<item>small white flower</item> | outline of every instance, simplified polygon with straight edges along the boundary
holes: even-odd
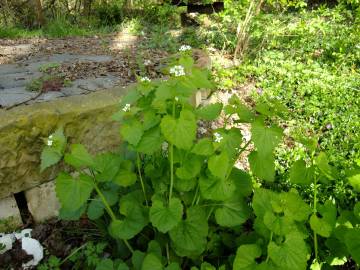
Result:
[[[179,51],[188,51],[192,49],[191,46],[187,45],[182,45],[179,49]]]
[[[163,142],[162,145],[162,149],[165,153],[168,149],[168,145],[169,146],[167,142]]]
[[[207,129],[203,127],[199,127],[198,130],[199,133],[202,134],[202,135],[207,133]]]
[[[147,58],[144,62],[144,66],[148,66],[152,64],[152,61],[148,59]]]
[[[126,104],[123,108],[122,110],[125,112],[126,112],[130,111],[131,105],[130,104]]]
[[[175,101],[179,101],[179,99],[176,95],[175,100]]]
[[[151,80],[147,77],[143,77],[139,80],[142,82],[151,82]]]
[[[222,141],[221,140],[224,138],[220,135],[222,134],[220,134],[216,132],[217,133],[214,133],[215,138],[214,141],[218,143]]]
[[[54,141],[49,139],[48,138],[47,143],[48,146],[52,146],[53,142]]]
[[[183,76],[185,75],[185,71],[183,66],[179,65],[175,66],[174,66],[170,68],[170,74],[174,74],[176,77]]]

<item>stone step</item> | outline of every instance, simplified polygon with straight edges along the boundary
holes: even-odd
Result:
[[[14,88],[9,88],[4,90],[0,90],[0,106],[4,107],[8,107],[17,104],[21,103],[35,97],[38,93],[29,91],[24,87],[12,87]]]

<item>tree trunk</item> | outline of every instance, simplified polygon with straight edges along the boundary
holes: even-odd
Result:
[[[44,15],[43,17],[43,12],[41,0],[34,0],[35,3],[34,4],[37,16],[37,23],[39,26],[43,26],[45,22]]]

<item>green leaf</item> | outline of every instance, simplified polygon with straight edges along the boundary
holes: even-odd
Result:
[[[126,217],[121,220],[112,221],[109,227],[110,234],[115,238],[126,239],[130,239],[137,235],[148,223],[148,214],[147,210],[143,205],[142,200],[143,196],[141,191],[134,191],[122,197],[120,201],[120,213]]]
[[[113,270],[114,268],[113,261],[110,259],[104,259],[100,261],[97,265],[95,270]]]
[[[238,158],[237,157],[238,151],[240,146],[242,143],[242,135],[239,129],[237,128],[232,128],[229,130],[225,130],[227,131],[221,130],[217,132],[220,133],[223,138],[219,143],[214,143],[215,147],[215,150],[220,150],[227,153],[230,159]]]
[[[170,237],[172,241],[175,251],[179,256],[195,256],[201,254],[205,250],[207,241],[206,238],[208,234],[208,225],[206,215],[204,211],[199,207],[191,207],[187,209],[186,219],[181,221],[179,224],[170,231]]]
[[[212,174],[213,175],[220,178],[221,179],[225,179],[228,172],[229,165],[230,161],[228,156],[226,152],[223,152],[219,155],[214,155],[209,158],[208,163],[208,167],[210,171]]]
[[[254,122],[255,118],[255,113],[251,111],[248,107],[240,103],[236,107],[236,112],[239,118],[239,122],[247,123],[251,123]]]
[[[271,153],[265,156],[260,155],[258,151],[252,151],[248,157],[248,158],[250,165],[251,170],[255,176],[259,177],[261,179],[271,182],[273,182],[275,177],[275,164],[274,157]]]
[[[236,194],[239,196],[245,197],[250,196],[253,190],[253,186],[251,176],[247,173],[235,167],[234,166],[230,174],[229,179],[235,184],[236,188]]]
[[[58,151],[53,149],[52,147],[46,146],[43,150],[41,154],[41,158],[40,171],[42,172],[47,168],[57,163],[61,160],[62,156],[62,154],[59,154]]]
[[[96,196],[89,204],[89,206],[87,210],[87,214],[90,220],[95,220],[99,218],[103,215],[105,211],[105,207],[99,196]],[[114,205],[117,201],[118,200],[118,196],[116,192],[114,191],[102,191],[103,194],[105,198],[110,206]]]
[[[349,230],[345,237],[345,243],[354,261],[359,265],[360,265],[360,228],[354,228],[350,230]]]
[[[277,194],[270,190],[261,188],[259,188],[255,190],[252,203],[252,207],[256,216],[261,218],[264,217],[265,213],[267,212],[271,212],[273,211],[272,206],[270,202],[277,198]]]
[[[224,201],[230,199],[233,195],[235,193],[236,187],[231,178],[227,179],[221,179],[211,176],[208,177],[202,176],[199,181],[200,188],[201,194],[205,199],[220,201]]]
[[[208,138],[204,138],[202,139],[201,139],[196,143],[191,151],[193,153],[199,155],[205,156],[209,156],[213,154],[215,150],[214,149],[212,141]]]
[[[216,88],[215,87],[215,85],[208,79],[209,77],[209,72],[206,70],[202,70],[195,68],[192,69],[191,79],[197,88],[212,89]]]
[[[173,262],[164,269],[166,270],[181,270],[181,269],[180,265],[176,262]]]
[[[164,116],[161,122],[161,129],[163,134],[168,141],[173,144],[177,147],[181,149],[185,149],[187,150],[191,148],[196,137],[196,128],[197,128],[195,116],[191,111],[184,109],[180,112],[180,117],[177,119],[172,118],[174,117],[168,115]]]
[[[93,182],[90,176],[82,174],[76,179],[74,179],[69,175],[64,173],[60,173],[56,180],[56,193],[63,208],[68,209],[66,210],[74,211],[78,209],[84,205],[89,198],[93,189]]]
[[[223,107],[222,103],[214,103],[200,108],[196,110],[196,115],[197,113],[198,118],[210,121],[214,120],[218,118],[221,112]]]
[[[137,176],[134,172],[133,172],[121,169],[118,173],[114,180],[115,183],[121,186],[126,187],[133,185],[135,182],[136,184]]]
[[[360,222],[360,202],[358,201],[355,205],[354,207],[354,211],[353,211],[356,218],[357,218],[358,222]]]
[[[273,212],[266,212],[264,216],[264,220],[263,220],[266,227],[271,231],[278,235],[285,235],[297,229],[296,228],[296,227],[293,221],[293,220],[286,216],[275,215]]]
[[[325,153],[321,152],[316,158],[316,164],[324,176],[326,176],[329,180],[333,180],[337,177],[335,169],[330,165],[329,164],[327,157]]]
[[[160,116],[156,114],[156,111],[152,110],[148,110],[144,112],[143,119],[143,127],[144,131],[148,130],[156,126],[160,123]]]
[[[142,264],[146,254],[136,249],[132,255],[131,261],[133,265],[134,269],[135,270],[141,270]]]
[[[286,216],[292,219],[292,220],[301,221],[306,221],[311,213],[311,210],[308,204],[304,202],[300,195],[295,191],[292,190],[288,192],[282,192],[279,196],[279,201],[280,201],[279,205]]]
[[[209,263],[205,262],[201,264],[201,266],[200,270],[217,270],[216,267],[213,266]]]
[[[233,270],[253,270],[255,269],[257,265],[255,261],[256,258],[260,257],[262,253],[261,249],[258,245],[254,244],[250,244],[246,245],[241,245],[237,250],[235,258],[233,265]]]
[[[151,253],[150,253],[145,256],[145,257],[142,264],[141,270],[162,270],[164,269],[162,265],[161,261],[155,254]]]
[[[318,211],[321,215],[322,217],[321,218],[314,214],[310,217],[310,225],[311,229],[321,236],[326,237],[330,237],[331,234],[334,228],[335,228],[337,212],[336,206],[329,200],[327,201],[326,201],[324,205],[318,205]]]
[[[162,252],[160,244],[156,241],[155,240],[151,240],[148,244],[147,253],[152,253],[159,257],[160,259],[162,256]]]
[[[176,198],[172,198],[169,205],[165,205],[162,201],[158,199],[154,200],[150,209],[150,220],[154,227],[156,227],[160,232],[165,233],[172,229],[177,225],[178,225],[181,220],[183,213],[183,208],[182,204],[180,200]]]
[[[160,150],[161,146],[164,141],[164,137],[162,136],[160,128],[157,126],[145,132],[137,146],[136,149],[138,152],[150,155]]]
[[[71,145],[71,152],[70,154],[66,154],[64,159],[66,163],[76,168],[87,167],[94,167],[95,165],[94,159],[92,157],[88,152],[84,146],[80,144],[75,144]]]
[[[133,119],[132,121],[128,122],[122,124],[120,128],[120,133],[123,139],[133,146],[137,146],[140,140],[143,135],[144,131],[141,123],[137,120],[135,120]]]
[[[266,127],[263,122],[259,121],[255,121],[257,122],[252,123],[251,127],[252,139],[256,147],[258,152],[261,156],[272,155],[273,152],[275,148],[280,142],[282,138],[282,132],[283,132],[281,128],[274,126],[270,127]]]
[[[357,175],[354,175],[348,178],[350,185],[358,192],[360,192],[360,174],[355,174]]]
[[[176,172],[176,176],[181,179],[191,179],[196,177],[200,172],[201,168],[203,164],[203,158],[200,157],[195,155],[188,155],[186,159],[182,162],[182,166],[177,169]]]
[[[232,227],[237,226],[242,224],[248,219],[250,215],[250,211],[243,198],[240,197],[236,195],[230,199],[224,202],[221,207],[217,208],[215,212],[215,217],[216,221],[220,226],[227,227]]]
[[[106,153],[104,154],[100,154],[95,157],[95,163],[94,168],[96,171],[96,180],[101,182],[113,180],[116,175],[117,174],[120,167],[121,161],[121,157],[112,153]]]
[[[61,220],[74,221],[79,220],[85,212],[86,210],[87,205],[85,204],[78,209],[74,210],[69,210],[62,207],[60,208],[59,213],[59,217]]]
[[[313,166],[310,167],[306,167],[306,165],[305,161],[301,159],[301,160],[296,161],[293,165],[290,171],[290,181],[295,184],[306,185],[310,185],[313,181],[314,180],[315,170]]]
[[[291,233],[286,236],[285,242],[279,245],[275,244],[274,242],[270,242],[268,246],[268,254],[270,258],[278,267],[278,269],[299,270],[306,270],[307,266],[308,254],[306,244],[302,237],[300,233]]]

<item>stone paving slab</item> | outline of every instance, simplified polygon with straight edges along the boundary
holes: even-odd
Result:
[[[24,102],[28,100],[33,98],[38,95],[36,92],[32,92],[28,91],[25,87],[13,87],[15,88],[0,89],[0,107],[9,107],[19,103]]]

